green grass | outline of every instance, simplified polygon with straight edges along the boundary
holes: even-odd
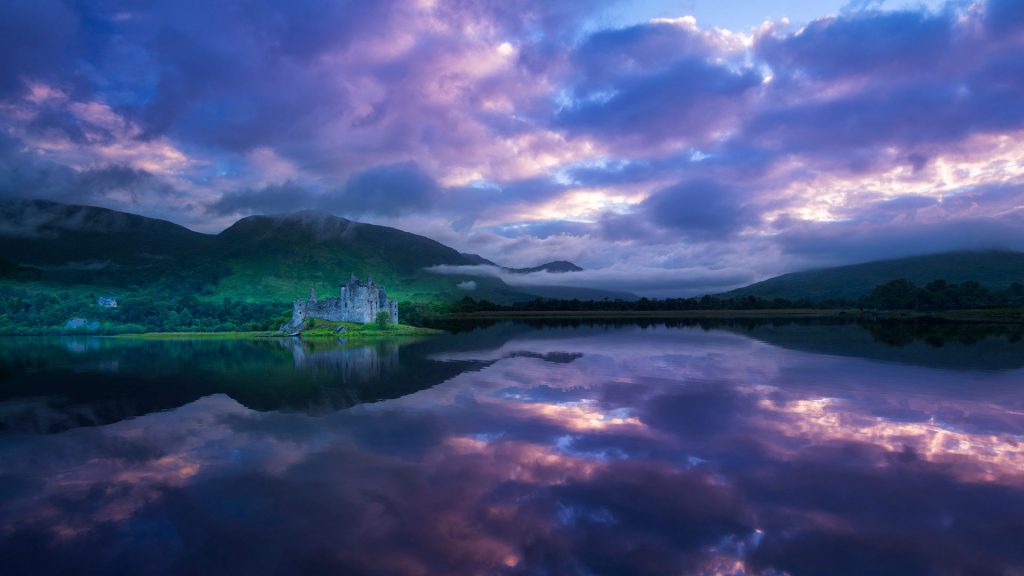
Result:
[[[311,326],[301,332],[301,337],[305,339],[344,338],[373,338],[399,336],[430,335],[443,333],[443,331],[434,329],[401,324],[381,328],[374,324],[363,324],[348,322],[334,322],[318,319],[314,319],[309,322]],[[344,333],[336,330],[341,327],[345,327]]]
[[[301,336],[304,339],[373,338],[386,338],[398,336],[419,336],[441,334],[445,331],[435,329],[399,324],[383,329],[371,324],[363,324],[344,322],[330,322],[319,320],[318,327],[302,331]],[[237,332],[157,332],[134,334],[120,334],[114,337],[128,339],[152,339],[156,340],[187,339],[242,339],[287,337],[287,335],[276,331],[257,331],[253,332],[239,331]],[[347,329],[342,333],[335,330],[342,325]]]

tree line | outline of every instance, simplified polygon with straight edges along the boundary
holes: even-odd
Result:
[[[275,330],[290,318],[290,304],[285,302],[247,303],[227,298],[217,301],[199,298],[190,291],[182,295],[181,287],[151,287],[119,296],[117,308],[105,308],[96,304],[97,294],[81,291],[48,291],[3,285],[0,289],[0,334],[45,334],[85,332],[103,334],[151,332],[246,331]],[[963,309],[1024,308],[1024,285],[1015,282],[1004,290],[990,290],[973,281],[957,284],[938,279],[920,287],[908,280],[898,279],[879,285],[865,298],[820,300],[746,297],[733,299],[710,296],[682,298],[623,300],[558,300],[538,298],[512,305],[503,305],[469,297],[453,302],[417,303],[401,302],[398,312],[403,323],[415,325],[435,325],[451,314],[510,311],[539,312],[635,311],[660,312],[715,310],[841,309],[938,311]],[[88,322],[69,325],[69,321],[77,318]]]
[[[108,308],[98,305],[97,298],[102,295],[84,292],[30,290],[18,287],[0,286],[0,334],[48,334],[85,332],[103,334],[154,332],[248,331],[275,330],[290,317],[290,311],[285,303],[246,303],[226,298],[219,301],[202,300],[194,296],[159,292],[134,293],[118,297],[118,307]],[[68,323],[75,319],[83,319],[81,324]]]
[[[869,295],[858,299],[846,299],[836,298],[823,300],[745,297],[737,298],[724,298],[707,295],[701,297],[627,300],[558,300],[538,298],[517,304],[503,305],[467,297],[450,305],[448,312],[461,314],[486,312],[519,311],[526,312],[605,311],[672,312],[677,311],[732,310],[833,309],[940,311],[949,310],[1024,307],[1024,285],[1016,282],[1003,290],[990,290],[973,281],[956,284],[939,279],[920,287],[907,279],[898,279],[876,286]]]

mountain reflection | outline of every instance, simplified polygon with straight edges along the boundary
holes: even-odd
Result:
[[[364,400],[377,385],[393,399],[332,410],[251,408],[231,386],[161,412],[56,434],[0,434],[0,550],[11,573],[52,572],[442,574],[1004,574],[1024,571],[1024,473],[1024,372],[1005,361],[1015,342],[998,333],[969,343],[948,339],[941,348],[918,341],[936,354],[933,364],[922,353],[877,356],[889,346],[858,325],[837,331],[821,353],[822,332],[812,325],[725,327],[607,324],[533,326],[502,323],[427,341],[348,348],[273,341],[245,361],[222,359],[223,373],[245,370],[249,382],[283,364],[296,384],[333,382]],[[60,367],[61,374],[92,374],[112,359],[90,341],[78,364],[5,351],[6,406],[14,403],[10,381]],[[861,355],[832,353],[846,336]],[[145,366],[122,356],[116,375]],[[968,365],[950,366],[948,357],[969,358],[956,347],[974,351]],[[279,395],[295,406],[323,396]],[[420,377],[418,389],[402,384]]]
[[[212,394],[224,393],[248,408],[259,410],[289,410],[316,413],[336,410],[364,402],[397,397],[442,382],[465,370],[481,368],[484,362],[438,362],[427,357],[434,348],[428,341],[403,340],[351,346],[343,341],[311,342],[289,339],[247,340],[128,340],[105,338],[71,337],[67,338],[11,338],[0,341],[0,431],[57,432],[80,426],[106,424],[152,412],[176,408]]]

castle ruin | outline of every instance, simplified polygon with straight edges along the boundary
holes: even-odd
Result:
[[[379,311],[388,312],[392,324],[398,324],[398,301],[388,299],[385,289],[374,283],[372,277],[368,277],[367,282],[361,282],[353,274],[347,282],[340,285],[338,297],[318,299],[315,290],[311,290],[309,298],[305,300],[298,298],[293,302],[292,320],[280,328],[284,331],[289,332],[302,329],[307,319],[313,318],[331,321],[341,321],[367,324],[375,321]]]

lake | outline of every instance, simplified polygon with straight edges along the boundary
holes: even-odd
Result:
[[[1024,574],[1024,344],[1019,327],[808,322],[676,322],[507,322],[457,326],[448,336],[367,344],[293,340],[141,340],[81,337],[0,339],[0,556],[4,574],[741,574]]]

